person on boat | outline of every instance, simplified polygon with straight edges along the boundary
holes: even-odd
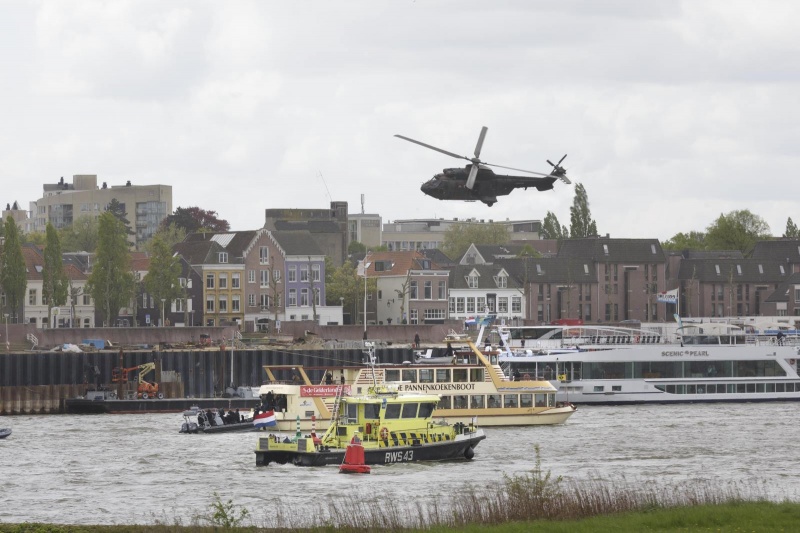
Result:
[[[453,357],[454,355],[454,351],[452,346],[451,343],[448,342],[445,354],[446,357]]]
[[[340,383],[341,385],[345,385],[346,381],[345,376],[343,370],[341,373],[340,379]]]
[[[512,376],[512,380],[515,381],[520,381],[521,377],[519,370],[515,368],[513,371]]]
[[[327,372],[325,380],[326,385],[332,385],[333,383],[333,376],[331,372]]]
[[[298,372],[294,367],[292,370],[292,380],[294,384],[298,384],[302,381]]]
[[[206,418],[210,426],[216,426],[216,420],[213,413],[211,409],[209,408],[206,412]]]
[[[415,335],[414,340],[415,348],[418,349],[420,348],[420,337],[418,333],[418,331]]]
[[[551,365],[546,365],[544,372],[544,376],[545,380],[548,380],[552,379],[552,368],[549,366]]]
[[[266,395],[265,402],[266,406],[266,410],[274,410],[275,406],[275,400],[273,392],[270,390]]]
[[[777,343],[779,345],[783,345],[783,340],[785,336],[782,330],[778,330],[776,337]]]

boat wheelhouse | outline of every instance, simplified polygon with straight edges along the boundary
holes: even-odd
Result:
[[[506,375],[516,372],[559,383],[558,399],[575,403],[613,404],[662,402],[775,401],[800,399],[800,377],[797,372],[798,346],[797,337],[788,337],[780,341],[773,337],[747,335],[743,329],[726,324],[693,324],[679,324],[672,333],[648,329],[599,326],[545,326],[523,327],[500,326],[495,329],[502,351],[499,361]]]

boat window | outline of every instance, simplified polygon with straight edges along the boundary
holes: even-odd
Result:
[[[412,383],[417,383],[417,373],[415,369],[403,369],[402,372],[402,380]]]
[[[451,378],[450,369],[436,369],[436,382],[440,383],[445,382],[450,382]]]
[[[776,392],[785,392],[785,384],[783,383],[778,383],[774,385],[776,386]]]
[[[604,386],[594,386],[593,392],[603,392],[604,390]]]
[[[756,392],[755,387],[755,383],[747,383],[746,386],[747,393],[754,393]]]
[[[346,404],[346,424],[356,424],[358,421],[358,404]]]
[[[419,411],[418,416],[421,418],[430,418],[436,405],[435,403],[420,403],[419,406]]]
[[[531,394],[520,394],[520,407],[527,408],[529,408],[533,406],[533,395]]]
[[[504,408],[515,408],[519,406],[518,399],[518,394],[507,394],[503,396],[504,400],[504,405],[503,403]]]
[[[621,386],[619,385],[615,385],[617,386],[612,386],[612,391],[615,392],[621,392]]]
[[[412,418],[416,418],[417,415],[418,403],[404,403],[402,409],[402,413],[401,418],[405,419]]]
[[[419,369],[419,383],[433,383],[434,379],[434,373],[432,369]]]
[[[687,385],[686,388],[686,393],[689,394],[695,394],[696,392],[696,385]]]
[[[442,396],[439,402],[437,407],[440,409],[450,409],[451,407],[451,396]]]
[[[487,400],[487,406],[490,408],[497,408],[501,407],[502,403],[501,402],[501,395],[497,394],[491,394],[493,395],[488,395]]]
[[[470,370],[470,382],[483,382],[485,378],[484,375],[484,368],[476,368]]]
[[[706,392],[706,386],[704,385],[697,385],[697,394],[705,394]]]
[[[707,385],[706,386],[706,393],[709,394],[715,394],[716,392],[716,384],[709,384]]]
[[[665,385],[667,386],[660,385],[656,385],[655,389],[663,391],[670,394],[674,394],[675,392],[675,385]]]
[[[378,419],[380,415],[380,404],[376,403],[369,404],[364,404],[364,419]]]
[[[384,417],[386,419],[399,419],[401,411],[401,405],[397,403],[391,403],[386,406]]]
[[[769,393],[774,393],[775,391],[775,384],[773,383],[768,383],[767,382],[765,391]]]
[[[395,382],[400,381],[400,373],[399,369],[386,369],[384,372],[385,378],[384,378],[386,382]]]
[[[727,384],[727,393],[732,394],[736,392],[736,385],[734,384]]]
[[[685,394],[685,385],[677,385],[676,392],[678,394]]]
[[[546,407],[547,405],[547,395],[545,394],[536,394],[535,397],[535,406],[538,407]]]
[[[787,392],[791,392],[800,391],[800,384],[792,383],[787,383]]]
[[[469,407],[468,402],[468,397],[465,395],[454,395],[453,398],[453,407],[456,409],[466,409]]]
[[[467,375],[468,369],[453,369],[453,382],[458,383],[464,383],[468,381],[468,373]]]
[[[480,409],[484,408],[485,404],[485,397],[482,395],[472,395],[470,398],[470,402],[471,408],[476,409]]]
[[[742,383],[738,383],[740,384],[736,384],[736,392],[739,393],[745,393],[746,391],[746,385]]]
[[[756,391],[757,393],[761,393],[765,392],[765,388],[764,383],[757,383],[756,386]]]

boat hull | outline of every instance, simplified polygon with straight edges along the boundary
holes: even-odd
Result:
[[[426,461],[445,461],[468,460],[473,457],[475,446],[486,437],[481,429],[471,434],[461,435],[455,439],[450,441],[404,446],[372,447],[364,449],[365,465],[380,465]],[[324,449],[318,450],[314,448],[310,451],[288,450],[256,450],[256,466],[265,466],[273,462],[280,464],[293,464],[297,466],[312,466],[341,465],[344,459],[346,450],[337,448]],[[301,442],[299,449],[304,448]]]

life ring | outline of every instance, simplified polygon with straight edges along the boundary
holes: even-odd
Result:
[[[530,374],[526,373],[523,376],[523,380],[530,380]]]
[[[372,432],[372,427],[371,423],[367,422],[365,425],[365,433],[367,434],[371,434]]]
[[[389,434],[388,428],[384,427],[381,427],[379,433],[380,439],[386,441],[384,440],[388,440]]]
[[[639,336],[635,336],[634,342],[637,344],[640,342],[640,338]]]

